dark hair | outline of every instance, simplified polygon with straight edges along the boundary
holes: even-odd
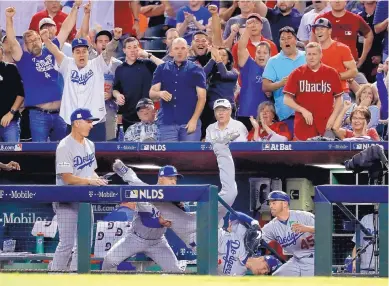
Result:
[[[279,31],[279,36],[281,39],[281,34],[284,33],[291,33],[297,40],[297,36],[295,31],[292,27],[288,26],[286,26],[282,28]]]
[[[129,37],[125,39],[123,43],[123,48],[126,48],[126,44],[129,43],[136,41],[138,44],[139,46],[139,41],[134,37]]]
[[[350,117],[350,121],[352,121],[352,119],[355,114],[355,113],[359,113],[363,115],[368,123],[369,123],[371,118],[371,114],[370,110],[367,107],[363,106],[358,106],[351,112]]]
[[[208,36],[205,32],[201,31],[197,31],[193,34],[192,39],[193,40],[194,39],[196,35],[203,35],[208,38]]]
[[[265,41],[261,41],[256,47],[256,49],[261,46],[265,46],[268,50],[269,54],[271,54],[271,47],[269,43]]]

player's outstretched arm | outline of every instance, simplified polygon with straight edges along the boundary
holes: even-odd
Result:
[[[139,179],[134,171],[130,168],[125,165],[121,160],[117,159],[116,159],[113,165],[113,171],[118,175],[126,182],[130,185],[143,186],[147,186],[150,185],[146,183]]]

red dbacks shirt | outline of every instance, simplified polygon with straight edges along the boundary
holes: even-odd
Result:
[[[318,71],[313,72],[306,64],[296,69],[291,73],[285,86],[283,92],[293,95],[296,103],[311,112],[313,116],[313,126],[320,135],[324,134],[326,124],[333,110],[334,98],[341,95],[343,91],[339,75],[335,69],[323,64],[322,63]],[[307,133],[300,130],[301,128],[306,129],[310,128],[305,122],[305,120],[301,113],[297,112],[295,114],[295,135],[300,140],[305,140],[310,137],[314,137],[312,132]]]
[[[332,26],[332,33],[331,35],[332,39],[340,42],[344,44],[350,48],[354,58],[356,60],[358,59],[357,42],[358,33],[360,32],[365,37],[371,30],[369,26],[362,17],[356,14],[346,11],[346,14],[341,17],[337,17],[333,16],[332,11],[330,11],[316,17],[315,21],[319,18],[326,18],[331,22]]]

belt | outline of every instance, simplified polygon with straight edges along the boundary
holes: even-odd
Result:
[[[133,231],[134,234],[140,238],[144,240],[155,241],[153,240],[158,240],[161,238],[154,239],[150,239],[144,238],[141,236],[135,231]]]
[[[48,114],[57,114],[61,111],[59,109],[55,110],[48,110],[44,109],[34,106],[33,107],[29,107],[28,109],[35,110]]]

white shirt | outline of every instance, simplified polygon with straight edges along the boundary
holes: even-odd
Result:
[[[309,41],[311,34],[312,30],[312,26],[314,23],[315,18],[319,15],[323,14],[329,11],[331,11],[331,8],[329,4],[323,9],[323,10],[318,13],[314,9],[303,15],[300,24],[298,31],[297,36],[300,41]]]
[[[62,48],[62,52],[68,57],[72,58],[73,56],[72,51],[72,47],[70,43],[65,42]]]
[[[106,111],[104,97],[104,73],[106,73],[109,67],[105,62],[103,56],[101,55],[96,58],[88,61],[87,65],[83,69],[78,69],[73,58],[65,57],[64,58],[59,68],[56,62],[55,68],[61,73],[64,79],[64,87],[62,101],[60,111],[60,115],[67,124],[71,125],[70,117],[73,111],[78,108],[86,108],[90,109],[93,116],[99,118],[100,122],[93,122],[96,124],[105,120]]]
[[[24,32],[28,30],[31,20],[34,14],[35,14],[39,11],[40,1],[0,1],[0,25],[1,29],[6,30],[6,22],[5,11],[7,7],[16,7],[16,13],[13,20],[14,28],[16,36],[22,36]]]
[[[247,129],[242,122],[235,120],[231,118],[225,129],[224,130],[220,130],[218,122],[209,125],[206,130],[206,142],[210,142],[215,139],[218,138],[222,138],[226,136],[226,135],[230,133],[239,132],[240,136],[233,141],[236,142],[247,142],[247,137],[248,133]]]

